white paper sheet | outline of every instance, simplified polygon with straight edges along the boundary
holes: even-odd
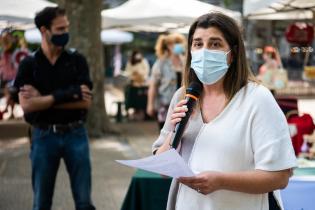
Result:
[[[162,153],[158,155],[151,156],[144,158],[136,160],[116,160],[118,163],[132,167],[138,168],[141,169],[160,174],[175,178],[181,177],[185,177],[194,176],[194,174],[182,158],[175,149],[170,149],[170,150]]]

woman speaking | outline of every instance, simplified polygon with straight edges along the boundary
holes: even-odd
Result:
[[[173,181],[170,189],[167,210],[175,210],[267,210],[274,208],[283,209],[278,190],[287,186],[288,180],[292,173],[292,168],[296,166],[296,160],[290,138],[288,126],[285,117],[269,90],[257,83],[247,65],[244,45],[239,28],[233,19],[221,13],[210,13],[200,17],[191,25],[188,36],[188,45],[187,61],[184,74],[184,87],[180,88],[174,95],[168,112],[166,122],[153,146],[153,153],[158,154],[169,149],[175,125],[181,121],[187,111],[186,102],[183,98],[187,86],[193,81],[200,82],[203,87],[203,91],[195,109],[192,114],[182,138],[179,150],[182,156],[196,175],[192,177],[182,177]]]

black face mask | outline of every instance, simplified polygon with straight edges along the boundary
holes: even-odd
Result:
[[[63,47],[68,43],[69,39],[69,33],[65,33],[61,34],[53,34],[51,38],[51,42],[55,45],[58,46]]]

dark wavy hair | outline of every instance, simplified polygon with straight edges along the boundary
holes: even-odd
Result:
[[[52,24],[52,21],[57,17],[66,15],[66,10],[57,6],[58,7],[46,7],[42,10],[37,13],[36,14],[34,21],[36,26],[39,30],[43,26],[48,29],[50,29]]]

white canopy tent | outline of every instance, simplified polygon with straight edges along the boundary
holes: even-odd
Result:
[[[56,4],[49,2],[45,0],[0,0],[0,28],[3,28],[8,26],[12,26],[23,29],[34,27],[33,22],[33,17],[34,19],[36,13],[45,7],[50,6],[55,6]]]
[[[285,20],[292,19],[296,20],[301,19],[315,19],[315,1],[313,0],[256,0],[244,0],[243,8],[244,16],[249,19],[266,20]]]
[[[128,32],[121,31],[114,29],[110,29],[112,30],[102,30],[101,33],[101,39],[102,43],[107,44],[119,44],[131,42],[133,39],[133,34]],[[41,35],[38,29],[34,28],[32,29],[30,29],[26,30],[24,35],[27,42],[32,43],[40,43],[41,41]]]
[[[184,27],[191,24],[196,18],[211,11],[218,11],[228,15],[240,21],[241,15],[239,12],[233,11],[195,0],[130,0],[120,6],[112,9],[102,10],[102,18],[103,16],[102,24],[103,28],[126,28],[129,30],[160,31]]]
[[[129,32],[122,31],[115,29],[110,29],[108,30],[102,30],[101,33],[101,41],[105,44],[119,44],[132,42],[134,37],[133,38],[133,34]]]

